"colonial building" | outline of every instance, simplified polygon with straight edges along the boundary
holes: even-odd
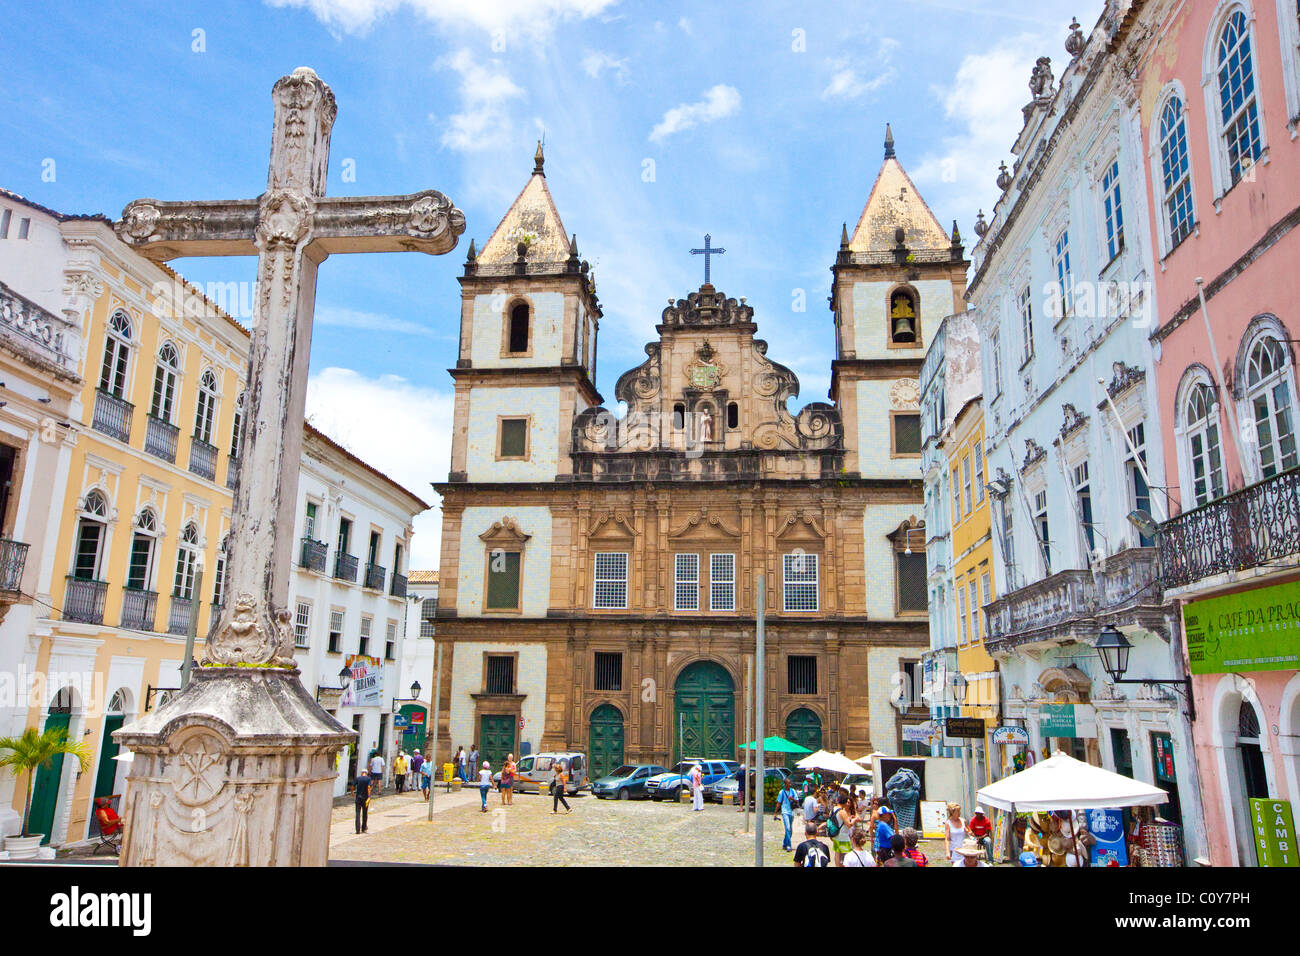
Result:
[[[406,734],[407,750],[412,752],[417,749],[427,756],[426,735],[429,715],[432,711],[436,649],[435,644],[439,572],[435,570],[411,570],[408,575],[405,632],[401,657],[401,675],[398,686],[408,690],[418,683],[420,687],[419,692],[411,695],[414,700],[400,709],[407,716],[410,732]],[[446,760],[448,754],[444,750],[439,760]]]
[[[858,753],[900,750],[902,723],[929,717],[922,705],[892,693],[913,676],[927,641],[918,374],[927,341],[943,317],[962,306],[966,265],[960,239],[942,229],[895,158],[892,136],[886,136],[886,157],[855,230],[844,228],[834,265],[831,304],[837,340],[829,402],[788,409],[800,392],[796,375],[768,355],[753,306],[706,284],[665,307],[645,362],[619,376],[613,398],[628,408],[621,419],[605,408],[594,383],[600,309],[590,272],[564,228],[546,183],[540,148],[532,177],[480,253],[472,246],[464,275],[451,475],[438,487],[444,512],[438,630],[444,649],[440,747],[476,744],[494,764],[508,751],[575,747],[589,752],[594,773],[625,760],[666,762],[688,754],[732,758],[743,733],[758,601],[767,608],[765,728],[808,745]]]
[[[1131,676],[1177,681],[1186,673],[1174,609],[1162,591],[1149,523],[1130,521],[1132,512],[1160,512],[1167,472],[1153,370],[1159,355],[1148,338],[1156,306],[1145,188],[1148,168],[1138,116],[1143,93],[1134,82],[1137,38],[1126,0],[1112,0],[1089,37],[1075,24],[1066,39],[1067,63],[1056,79],[1049,57],[1040,57],[1029,81],[1030,100],[1023,110],[1024,124],[1012,148],[1017,161],[997,178],[1002,193],[990,224],[979,224],[969,296],[980,332],[987,480],[992,496],[994,599],[983,607],[988,629],[985,646],[1000,666],[1003,720],[1028,736],[1028,747],[1002,747],[1002,773],[1058,750],[1164,788],[1172,795],[1162,814],[1183,826],[1187,848],[1193,857],[1205,849],[1188,717],[1189,703],[1173,684],[1122,685],[1112,682],[1094,645],[1105,629],[1117,628],[1132,645]]]

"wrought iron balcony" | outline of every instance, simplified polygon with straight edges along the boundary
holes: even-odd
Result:
[[[95,430],[126,443],[130,441],[131,422],[134,408],[133,404],[101,389],[97,389],[92,421],[92,426]]]
[[[191,443],[189,468],[191,472],[209,480],[215,480],[216,464],[218,451],[217,447],[194,436]]]
[[[408,581],[407,576],[394,572],[392,576],[390,595],[404,599],[407,595],[407,587]]]
[[[139,589],[127,586],[123,587],[123,601],[120,627],[150,632],[154,631],[158,593],[154,591]]]
[[[301,538],[300,568],[325,574],[326,568],[328,546],[323,542],[317,541],[309,537]]]
[[[0,591],[20,591],[27,556],[30,548],[29,544],[6,539],[0,539]]]
[[[66,589],[63,603],[62,616],[63,620],[94,624],[103,624],[106,593],[108,586],[107,582],[80,578],[70,575],[66,579]]]
[[[346,553],[339,553],[336,558],[334,574],[335,578],[356,584],[358,573],[359,561],[357,557]]]
[[[1212,575],[1256,567],[1300,553],[1300,468],[1295,468],[1171,518],[1162,525],[1158,540],[1165,587],[1181,587]]]
[[[230,457],[228,460],[226,478],[226,486],[232,490],[236,487],[238,480],[240,465],[240,458]]]
[[[386,569],[375,564],[367,563],[365,576],[364,587],[372,589],[382,591],[384,588],[386,577]]]
[[[186,598],[178,595],[172,595],[168,626],[168,634],[184,636],[188,634],[192,616],[197,613],[197,602],[190,598]]]
[[[1005,651],[1022,644],[1091,639],[1105,623],[1140,623],[1154,631],[1164,632],[1161,585],[1157,575],[1156,552],[1154,548],[1132,548],[1108,557],[1103,568],[1095,572],[1084,569],[1065,570],[1017,589],[995,600],[984,608],[988,631],[985,646],[990,652]]]
[[[144,448],[146,452],[170,463],[175,463],[179,429],[174,425],[150,414],[147,418],[147,425]]]

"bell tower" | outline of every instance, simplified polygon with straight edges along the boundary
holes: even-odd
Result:
[[[920,446],[919,373],[931,337],[945,316],[965,310],[964,296],[968,264],[957,227],[947,234],[897,159],[892,129],[886,125],[884,160],[852,234],[844,223],[834,265],[830,305],[836,329],[836,356],[832,366],[831,397],[842,411],[847,447],[845,469],[865,477],[919,478]]]
[[[552,481],[571,472],[570,445],[573,418],[584,409],[602,402],[595,388],[596,342],[601,313],[590,265],[579,257],[576,237],[567,234],[547,185],[542,146],[539,142],[530,179],[480,251],[471,240],[463,276],[459,358],[451,373],[456,384],[450,482],[515,482]]]

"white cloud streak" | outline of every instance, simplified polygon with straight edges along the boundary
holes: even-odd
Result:
[[[515,31],[533,36],[546,34],[559,22],[570,19],[583,19],[598,15],[616,4],[617,0],[476,0],[472,3],[461,0],[266,0],[271,6],[307,9],[328,28],[346,33],[364,34],[380,19],[406,7],[431,22],[444,27],[472,27],[492,32]]]
[[[658,142],[670,135],[732,115],[739,110],[741,101],[740,93],[732,86],[719,84],[706,91],[702,100],[688,104],[682,104],[667,111],[660,123],[655,126],[649,136],[650,141]]]
[[[523,92],[495,62],[486,65],[476,61],[468,49],[462,49],[438,62],[439,67],[453,70],[460,75],[461,111],[447,118],[441,141],[446,148],[470,152],[501,148],[511,143],[511,121],[508,102],[523,96]]]

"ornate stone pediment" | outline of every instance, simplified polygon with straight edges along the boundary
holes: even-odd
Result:
[[[601,540],[616,539],[625,540],[636,537],[636,530],[625,514],[621,512],[608,512],[594,520],[588,533],[588,538],[592,540]]]
[[[1107,392],[1112,399],[1118,397],[1121,393],[1138,384],[1145,381],[1146,373],[1144,369],[1129,366],[1121,361],[1113,363],[1113,377],[1107,388]]]
[[[818,521],[814,513],[806,509],[790,515],[783,520],[778,527],[776,534],[777,539],[797,538],[801,537],[806,538],[826,539],[826,533]]]
[[[685,299],[669,300],[669,304],[662,314],[662,325],[669,327],[690,327],[731,326],[753,322],[753,308],[745,304],[745,299],[727,298],[724,293],[719,292],[710,284],[705,284],[697,291],[689,294]]]
[[[478,537],[485,543],[499,547],[512,546],[521,547],[532,537],[520,530],[514,518],[507,516],[496,522],[485,532]]]
[[[1087,424],[1089,420],[1089,416],[1079,412],[1073,404],[1065,403],[1062,407],[1064,418],[1060,431],[1060,438],[1064,439]]]
[[[675,529],[669,531],[669,537],[676,538],[688,536],[697,536],[716,537],[718,533],[733,538],[741,538],[740,530],[727,524],[723,519],[716,515],[709,514],[708,509],[703,509],[690,517],[683,523]]]
[[[1022,471],[1027,470],[1045,458],[1046,452],[1037,442],[1032,439],[1026,439],[1025,443],[1026,447],[1026,453],[1021,468]]]

